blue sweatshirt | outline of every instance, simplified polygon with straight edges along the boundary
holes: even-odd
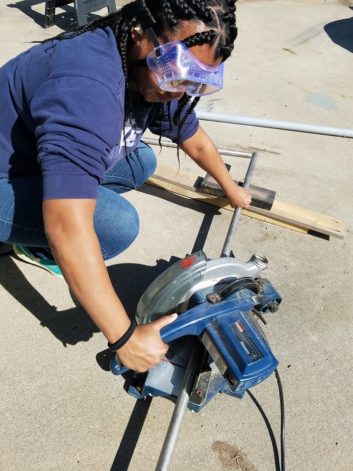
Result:
[[[107,171],[120,159],[134,150],[146,128],[177,141],[177,127],[170,126],[166,105],[161,116],[156,114],[156,106],[137,99],[133,104],[133,125],[125,117],[124,111],[125,93],[125,79],[116,40],[109,27],[85,33],[69,40],[53,41],[35,46],[11,60],[0,69],[0,178],[14,178],[25,175],[41,174],[43,181],[43,198],[95,198],[98,186]],[[196,117],[192,112],[181,130],[179,141],[183,142],[194,134],[199,126]],[[171,101],[171,116],[178,102]]]

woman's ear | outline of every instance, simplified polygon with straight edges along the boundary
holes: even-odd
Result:
[[[138,42],[139,41],[143,38],[144,34],[144,30],[142,26],[140,25],[136,25],[131,28],[131,37],[134,42]]]

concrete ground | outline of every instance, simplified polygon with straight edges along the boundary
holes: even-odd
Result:
[[[352,140],[250,127],[206,124],[206,128],[219,146],[260,151],[253,183],[276,190],[279,199],[340,218],[347,223],[346,238],[327,241],[243,217],[234,241],[234,253],[244,261],[256,252],[266,255],[271,263],[266,275],[283,296],[281,310],[270,316],[265,332],[279,362],[286,403],[286,453],[288,470],[331,471],[349,471],[353,469],[352,280],[352,203],[353,189]],[[42,270],[8,256],[0,258],[1,331],[0,408],[0,471],[30,470],[41,471],[96,471],[113,470],[146,471],[154,469],[174,405],[167,400],[153,399],[139,438],[138,433],[146,409],[124,391],[122,378],[116,378],[100,367],[106,341],[72,299],[65,283],[50,276]],[[234,55],[226,64],[226,89],[199,104],[203,110],[353,129],[353,21],[352,2],[333,0],[239,0],[238,5],[239,34]],[[274,470],[271,444],[262,418],[249,398],[239,400],[226,396],[218,396],[199,414],[186,413],[170,470]],[[181,258],[192,251],[204,218],[212,208],[155,191],[146,190],[129,194],[127,198],[136,205],[141,217],[141,233],[132,247],[109,264],[109,271],[117,290],[129,309],[133,309],[144,288],[168,262],[172,256]],[[72,8],[67,5],[57,19],[57,27],[42,29],[44,3],[24,1],[0,3],[0,64],[30,46],[30,41],[51,36],[72,21]],[[275,378],[271,378],[252,390],[266,411],[278,437],[279,407]],[[204,248],[210,258],[219,256],[230,219],[230,213],[220,211],[213,219]],[[241,177],[244,166],[242,160],[228,159],[233,163],[234,176]],[[163,151],[160,158],[175,165],[175,156]],[[190,161],[182,155],[181,170],[193,168]]]

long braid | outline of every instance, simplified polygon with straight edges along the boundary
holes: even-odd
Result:
[[[173,118],[174,124],[177,124],[179,128],[178,130],[179,132],[181,128],[185,122],[187,118],[193,110],[199,101],[201,97],[194,97],[193,101],[192,99],[185,94],[183,97],[185,101],[182,104],[180,108],[182,108],[181,109],[177,118],[175,117],[177,112],[177,109],[176,112]],[[191,102],[185,113],[181,118],[180,116],[182,110],[190,101],[191,101]]]
[[[156,23],[156,19],[153,15],[150,9],[147,4],[146,0],[138,0],[138,8],[142,11],[143,11],[146,18],[145,19],[145,25],[146,23],[149,25],[147,26],[152,26]],[[146,20],[147,17],[147,21]]]
[[[173,119],[173,123],[176,125],[179,125],[180,121],[181,121],[180,116],[183,109],[188,103],[189,102],[191,97],[186,94],[184,94],[180,99],[178,103],[178,105],[174,113]]]
[[[217,36],[217,32],[215,30],[211,29],[203,32],[193,34],[195,35],[190,36],[182,41],[188,48],[192,47],[196,45],[200,45],[208,43],[213,43]]]

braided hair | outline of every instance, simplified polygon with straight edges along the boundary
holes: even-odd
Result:
[[[208,30],[194,34],[182,41],[188,47],[205,44],[210,44],[214,51],[215,59],[221,58],[224,62],[231,54],[237,34],[235,11],[235,0],[135,0],[122,7],[119,11],[88,24],[60,34],[54,39],[69,39],[98,28],[110,27],[117,40],[117,46],[121,56],[123,70],[126,80],[126,104],[131,109],[131,100],[129,96],[129,77],[128,52],[131,28],[140,24],[144,29],[152,27],[158,37],[165,31],[177,32],[179,23],[183,21],[202,21]],[[181,128],[199,101],[199,96],[192,99],[185,93],[180,100],[172,118],[174,124],[178,126],[178,139]],[[160,113],[163,108],[160,104]]]

